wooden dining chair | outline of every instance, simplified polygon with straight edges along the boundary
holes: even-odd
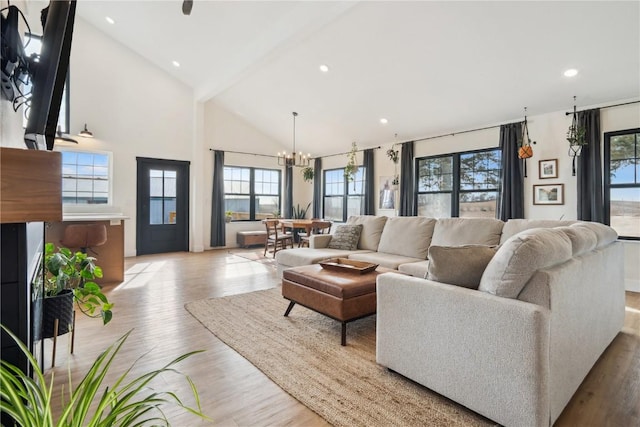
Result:
[[[262,221],[265,225],[267,233],[267,236],[265,244],[264,256],[265,256],[269,247],[273,247],[273,256],[275,257],[276,252],[281,249],[286,249],[288,245],[293,248],[293,240],[292,235],[282,233],[282,229],[278,219],[266,219]]]
[[[323,234],[328,233],[332,225],[332,221],[318,220],[313,220],[312,223],[309,234],[314,235],[319,234]],[[299,237],[298,247],[309,247],[309,242],[310,236],[305,233],[299,233]]]

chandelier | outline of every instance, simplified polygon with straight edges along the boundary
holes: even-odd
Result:
[[[296,153],[295,140],[295,121],[298,114],[297,112],[293,112],[293,149],[292,153],[288,153],[285,151],[277,153],[278,163],[281,166],[287,166],[306,167],[310,165],[311,154],[307,153],[306,155],[301,152]]]

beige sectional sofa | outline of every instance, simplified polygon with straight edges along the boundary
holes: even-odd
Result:
[[[508,220],[480,219],[358,216],[350,218],[348,224],[363,224],[357,250],[328,249],[331,235],[313,236],[309,248],[283,250],[276,255],[279,270],[338,256],[373,262],[403,272],[381,274],[377,282],[377,362],[503,425],[510,426],[549,426],[556,420],[598,358],[623,327],[625,309],[623,269],[623,249],[614,230],[602,224],[570,221]],[[479,283],[451,285],[440,278],[473,271],[479,249],[493,251],[485,261],[480,261]],[[429,280],[440,275],[439,281]]]

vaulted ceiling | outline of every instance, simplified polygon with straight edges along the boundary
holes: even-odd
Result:
[[[524,106],[532,115],[572,108],[574,94],[580,107],[640,97],[640,1],[531,2],[369,1],[354,2],[310,1],[213,1],[195,0],[190,17],[181,13],[181,1],[79,1],[76,14],[194,89],[195,98],[204,101],[212,99],[265,133],[286,144],[292,140],[292,111],[299,113],[296,123],[297,148],[319,155],[346,151],[354,140],[362,148],[522,119]],[[562,73],[571,67],[580,71],[576,77],[567,78]],[[330,67],[326,74],[318,70],[321,63]],[[104,20],[107,16],[116,21],[113,25]]]

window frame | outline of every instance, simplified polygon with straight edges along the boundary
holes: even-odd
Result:
[[[330,172],[340,171],[343,175],[344,171],[344,168],[339,168],[323,169],[322,202],[323,206],[322,208],[323,218],[327,217],[325,210],[326,206],[325,199],[330,198],[342,198],[342,221],[335,220],[335,222],[346,222],[348,218],[348,203],[350,197],[360,197],[362,201],[361,204],[361,214],[364,207],[364,202],[367,184],[366,181],[366,168],[362,165],[358,165],[358,172],[362,177],[362,193],[355,193],[349,190],[349,185],[354,182],[344,178],[343,186],[343,192],[339,195],[327,195],[327,173]]]
[[[603,182],[604,186],[603,190],[604,212],[604,224],[611,226],[611,189],[623,188],[640,188],[640,176],[635,177],[636,183],[628,184],[612,184],[610,175],[611,171],[611,153],[610,146],[612,137],[631,134],[636,134],[635,157],[636,161],[640,162],[640,138],[636,135],[640,134],[640,128],[633,128],[629,129],[607,132],[604,133],[603,145],[604,155],[604,171]],[[627,240],[640,241],[640,236],[624,236],[619,234],[618,239],[623,240]]]
[[[256,218],[256,197],[265,196],[277,196],[279,210],[282,211],[282,188],[283,184],[282,179],[282,169],[273,168],[246,166],[224,164],[224,169],[228,168],[245,169],[249,169],[249,193],[235,193],[225,192],[225,211],[227,211],[226,202],[226,196],[230,195],[239,196],[249,196],[249,219],[232,219],[231,222],[259,221]],[[255,170],[262,170],[272,172],[277,172],[278,178],[278,194],[256,193],[255,188]],[[223,175],[223,181],[226,181]]]
[[[498,147],[490,147],[481,149],[419,157],[415,159],[414,164],[415,175],[414,178],[414,205],[417,213],[419,196],[423,194],[451,194],[451,204],[450,217],[455,218],[460,217],[460,196],[466,193],[497,192],[496,209],[496,217],[498,213],[497,204],[501,196],[502,190],[501,180],[502,170],[500,169],[500,175],[497,187],[489,189],[462,189],[461,180],[462,165],[461,158],[465,155],[497,151],[500,155],[500,162],[502,158],[502,150]],[[452,183],[451,190],[429,191],[420,191],[419,179],[420,181],[419,168],[420,162],[425,160],[447,158],[452,158]]]
[[[64,203],[64,188],[62,191],[63,194],[62,199],[62,206],[65,207],[75,207],[74,208],[91,206],[93,210],[98,206],[113,206],[113,153],[108,151],[96,150],[83,150],[72,147],[60,147],[56,146],[55,150],[62,153],[69,152],[80,154],[105,155],[107,157],[108,163],[107,169],[108,171],[108,180],[107,203]],[[65,177],[64,170],[62,170],[61,185],[64,186],[63,182]],[[64,166],[64,162],[62,162],[62,166]]]

